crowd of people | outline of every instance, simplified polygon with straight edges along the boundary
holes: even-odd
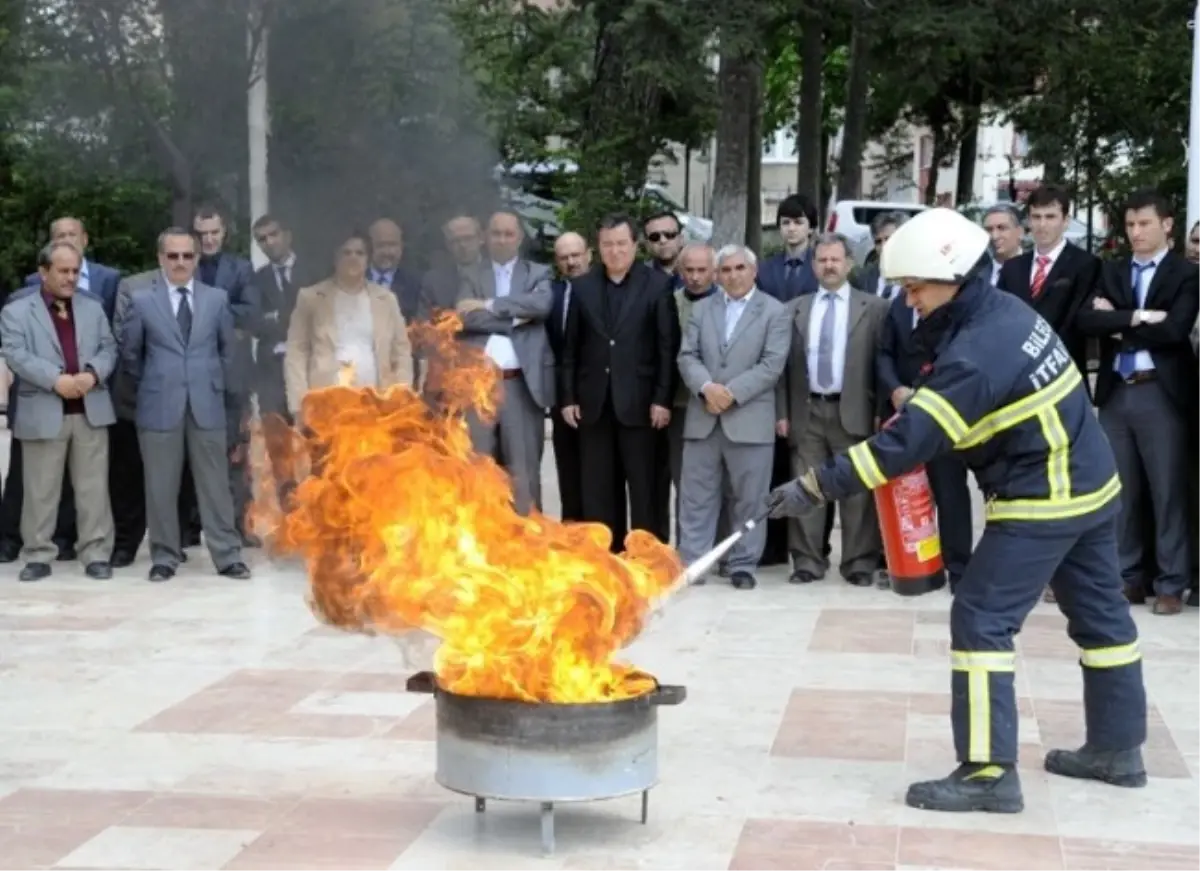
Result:
[[[502,373],[504,399],[496,421],[468,420],[475,449],[494,456],[510,474],[517,511],[543,508],[541,465],[549,417],[563,519],[605,524],[618,550],[629,528],[650,531],[693,562],[729,529],[760,513],[771,488],[866,439],[909,401],[933,353],[920,316],[880,274],[875,256],[857,267],[845,237],[820,231],[812,202],[791,195],[777,209],[783,251],[764,259],[744,245],[686,244],[678,217],[666,212],[638,221],[615,215],[587,234],[565,233],[555,243],[553,268],[527,260],[521,218],[510,212],[454,216],[444,224],[441,263],[423,274],[407,269],[403,230],[391,219],[345,235],[331,251],[295,251],[287,222],[267,214],[253,222],[253,239],[268,261],[259,269],[225,249],[228,222],[216,209],[201,208],[190,228],[168,228],[157,239],[158,269],[126,277],[88,258],[89,240],[79,217],[58,219],[26,287],[9,294],[0,312],[0,349],[13,376],[7,414],[14,441],[0,512],[0,562],[22,561],[21,580],[47,578],[56,560],[80,559],[88,576],[101,579],[132,563],[147,538],[151,581],[168,581],[202,539],[220,575],[249,578],[242,550],[260,545],[244,521],[250,491],[246,426],[251,415],[275,413],[299,426],[306,391],[336,383],[349,364],[360,387],[422,386],[423,364],[406,327],[441,310],[456,310],[463,323],[460,340],[480,347]],[[982,219],[991,241],[989,285],[1026,301],[1062,339],[1082,376],[1098,361],[1094,384],[1084,378],[1117,459],[1122,488],[1121,565],[1128,598],[1170,615],[1197,601],[1197,273],[1200,227],[1190,229],[1185,257],[1173,251],[1171,205],[1153,192],[1133,195],[1123,213],[1132,256],[1103,261],[1065,240],[1071,200],[1049,184],[1033,192],[1026,205],[1032,246],[1025,250],[1025,217],[1013,205],[995,205]],[[759,525],[728,554],[719,571],[737,589],[753,589],[759,566],[787,562],[791,584],[812,584],[829,574],[834,513],[841,519],[839,576],[855,586],[874,586],[884,561],[873,499],[863,492],[801,517]],[[952,451],[927,464],[951,588],[963,574],[974,540],[967,469]],[[876,255],[907,217],[891,212],[872,224]]]

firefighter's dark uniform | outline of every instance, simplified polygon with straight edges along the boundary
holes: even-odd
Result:
[[[1011,295],[995,292],[975,278],[931,317],[946,319],[932,368],[891,426],[815,470],[823,497],[832,501],[876,486],[948,450],[956,449],[974,473],[986,497],[986,529],[965,570],[951,607],[953,732],[959,763],[1007,771],[1016,762],[1018,717],[1014,688],[1014,638],[1049,582],[1068,621],[1068,633],[1081,650],[1088,749],[1121,752],[1140,747],[1146,736],[1146,705],[1136,627],[1122,592],[1115,527],[1120,487],[1112,451],[1092,409],[1079,372],[1060,338],[1029,306]],[[1100,780],[1137,786],[1135,771]],[[1019,785],[1015,807],[943,808],[951,809],[1020,810]],[[954,778],[913,787],[938,790]],[[936,807],[943,800],[933,794],[926,803],[917,805]],[[1096,776],[1094,772],[1063,770],[1064,775]]]

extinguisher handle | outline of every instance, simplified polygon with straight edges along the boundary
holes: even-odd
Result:
[[[893,425],[899,416],[899,412],[894,413],[894,414],[881,424],[880,428],[881,430],[886,429]]]

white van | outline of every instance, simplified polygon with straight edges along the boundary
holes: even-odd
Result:
[[[863,265],[874,246],[874,241],[871,234],[871,223],[878,215],[895,212],[902,212],[910,217],[928,208],[924,205],[911,203],[887,202],[864,200],[847,200],[835,201],[831,200],[828,209],[826,231],[839,233],[848,239],[855,264]]]

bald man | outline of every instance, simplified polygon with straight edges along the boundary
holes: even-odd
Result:
[[[368,272],[368,280],[387,288],[396,296],[406,322],[411,323],[417,319],[420,306],[421,283],[418,277],[401,266],[404,252],[404,238],[402,228],[392,219],[380,218],[369,227],[368,233],[371,245],[371,260]],[[413,358],[414,384],[419,377],[419,361],[415,352]]]
[[[555,405],[555,361],[544,325],[553,307],[548,268],[520,257],[524,236],[520,216],[502,209],[491,216],[486,227],[486,258],[474,268],[464,268],[456,308],[463,321],[461,340],[479,346],[503,374],[503,398],[497,420],[489,424],[472,416],[468,421],[475,451],[493,456],[503,465],[511,478],[515,507],[519,513],[528,514],[532,508],[541,509],[541,463],[545,439],[544,422],[546,411]]]
[[[561,362],[563,347],[563,331],[570,302],[570,281],[585,274],[591,268],[591,252],[585,239],[578,233],[566,232],[557,239],[554,246],[554,259],[558,276],[551,284],[554,301],[550,316],[546,323],[546,331],[554,356],[556,366]],[[582,501],[583,474],[580,460],[578,429],[567,425],[557,407],[551,415],[553,444],[561,504],[561,516],[564,521],[579,521],[583,520]],[[625,539],[623,529],[620,539]]]

